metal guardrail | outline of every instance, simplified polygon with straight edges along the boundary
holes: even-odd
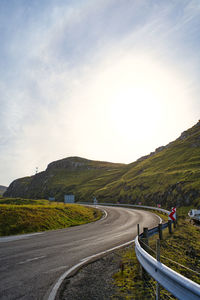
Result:
[[[77,204],[81,204],[96,205],[114,206],[122,207],[126,207],[141,208],[149,209],[154,210],[160,211],[168,215],[170,212],[167,210],[161,208],[148,206],[139,205],[123,204],[106,203],[101,203],[95,204],[92,202],[77,202]]]
[[[138,260],[142,266],[156,281],[177,298],[181,300],[200,300],[200,285],[185,277],[171,269],[165,265],[158,261],[148,253],[140,246],[139,239],[143,234],[141,234],[135,238],[135,249],[136,255]],[[170,212],[166,210],[160,208],[147,206],[135,205],[124,204],[102,203],[97,204],[100,205],[117,206],[128,207],[143,208],[160,211],[168,215]],[[149,237],[158,232],[158,227],[154,227],[148,231]],[[166,223],[162,225],[162,229],[166,228],[169,225]],[[92,204],[94,203],[89,203],[83,202],[82,204]]]
[[[200,286],[196,283],[176,272],[171,269],[154,258],[141,247],[137,236],[135,240],[135,250],[137,258],[140,263],[145,270],[161,285],[172,294],[179,299],[184,300],[200,300]]]

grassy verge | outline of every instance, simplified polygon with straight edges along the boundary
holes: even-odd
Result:
[[[163,231],[163,239],[161,242],[161,262],[168,266],[172,269],[186,277],[200,284],[200,276],[196,273],[189,270],[190,269],[200,273],[200,228],[192,225],[187,218],[187,214],[188,208],[181,208],[178,212],[179,217],[178,226],[173,230],[173,234],[169,234],[167,229]],[[124,272],[120,271],[114,275],[114,280],[115,284],[118,288],[118,294],[112,297],[117,300],[120,296],[122,299],[154,299],[155,297],[156,284],[154,280],[150,278],[146,273],[142,280],[141,269],[137,260],[133,247],[123,251],[122,260],[124,264]],[[148,251],[151,255],[155,257],[156,244],[157,234],[149,239],[149,245],[152,249],[152,251]],[[161,288],[161,299],[176,299],[169,293],[165,289]]]
[[[15,198],[8,198],[0,197],[0,205],[2,204],[9,205],[7,204],[16,205],[41,205],[53,203],[54,202],[51,202],[47,200],[42,199],[38,200],[29,199]]]
[[[4,236],[18,234],[37,232],[48,230],[59,229],[72,226],[79,225],[87,223],[98,220],[102,216],[102,212],[94,208],[73,204],[55,203],[51,203],[46,200],[4,199],[6,198],[0,200],[0,236]]]

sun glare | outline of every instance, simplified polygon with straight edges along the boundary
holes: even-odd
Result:
[[[175,69],[167,64],[162,64],[149,56],[132,55],[109,56],[109,59],[104,58],[100,63],[88,72],[73,95],[72,110],[68,111],[68,117],[64,119],[70,124],[70,134],[79,138],[74,144],[79,150],[80,144],[90,156],[87,146],[92,144],[92,151],[98,154],[101,159],[109,159],[108,156],[111,155],[111,160],[115,158],[113,152],[108,147],[115,147],[116,157],[122,157],[122,161],[125,161],[124,154],[126,151],[127,160],[132,160],[132,153],[139,157],[161,145],[169,142],[175,126],[179,123],[183,115],[187,117],[189,109],[189,105],[187,100],[189,97],[185,88],[187,82],[185,78],[181,77]],[[62,108],[63,113],[66,112],[66,108]]]
[[[160,119],[169,107],[170,110],[175,97],[177,102],[180,95],[180,85],[167,68],[164,70],[157,63],[140,57],[119,62],[119,64],[114,66],[113,71],[111,68],[104,73],[104,77],[102,80],[102,88],[104,83],[104,94],[106,94],[106,102],[109,109],[109,114],[112,128],[122,135],[130,136],[133,132],[137,135],[145,134],[149,130],[156,130],[162,120]]]
[[[140,132],[146,130],[146,124],[152,124],[149,126],[155,125],[159,121],[161,109],[160,105],[159,100],[156,94],[151,91],[149,87],[145,87],[145,84],[144,87],[139,86],[125,87],[120,87],[113,95],[113,97],[110,103],[110,113],[111,119],[115,127],[119,133],[124,134],[130,134],[134,130],[138,130],[140,127]]]

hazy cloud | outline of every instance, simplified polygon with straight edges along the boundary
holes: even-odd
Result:
[[[37,165],[41,171],[51,161],[71,155],[78,155],[89,158],[125,162],[130,162],[177,137],[180,132],[197,122],[200,108],[198,83],[200,64],[199,50],[200,46],[199,32],[200,26],[200,1],[179,0],[175,1],[148,0],[90,1],[39,1],[23,0],[9,1],[1,0],[0,6],[0,126],[1,184],[8,184],[15,178],[32,174]],[[141,106],[133,98],[134,94],[141,98]],[[148,91],[141,94],[141,82]],[[136,119],[140,124],[136,129]],[[137,82],[137,91],[133,88]],[[150,117],[147,110],[151,110]],[[160,101],[154,99],[155,95]]]

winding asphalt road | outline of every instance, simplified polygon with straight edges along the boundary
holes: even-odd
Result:
[[[134,239],[137,233],[137,228],[136,224],[140,223],[140,228],[147,227],[154,227],[160,222],[159,217],[152,213],[146,211],[115,207],[102,207],[107,213],[106,217],[96,222],[75,227],[29,235],[18,236],[6,238],[0,238],[0,300],[24,299],[33,300],[48,299],[48,296],[59,277],[67,270],[87,257],[127,242]]]

